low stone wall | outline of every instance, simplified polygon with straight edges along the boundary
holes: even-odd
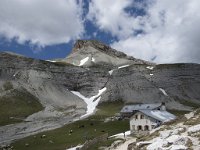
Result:
[[[84,142],[86,143],[82,146],[84,147],[82,147],[78,150],[86,150],[91,146],[99,142],[106,141],[108,138],[108,133],[107,133],[105,134],[104,134],[91,140]]]
[[[149,134],[149,131],[132,131],[132,133],[131,134],[135,136],[145,136]]]

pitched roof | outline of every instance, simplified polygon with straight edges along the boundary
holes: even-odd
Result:
[[[168,121],[176,119],[176,116],[166,111],[158,110],[138,110],[141,112],[146,115],[162,122],[168,122]]]
[[[156,108],[162,105],[161,103],[156,103],[154,104],[143,104],[129,105],[124,106],[120,112],[123,112],[121,113],[126,112],[130,112],[138,110],[143,110],[143,109],[147,110],[151,110]]]

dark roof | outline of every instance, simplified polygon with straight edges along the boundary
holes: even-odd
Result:
[[[166,111],[158,110],[139,110],[139,111],[148,116],[155,119],[160,121],[163,122],[168,122],[168,121],[176,119],[176,116]]]
[[[157,103],[153,104],[143,104],[129,105],[124,106],[120,112],[122,113],[131,112],[138,110],[151,110],[159,107],[163,104],[161,103]]]

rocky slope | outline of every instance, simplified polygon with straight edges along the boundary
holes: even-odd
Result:
[[[200,111],[199,109],[186,115],[176,120],[175,121],[162,126],[159,128],[152,131],[150,135],[137,140],[137,141],[129,145],[129,149],[138,150],[189,150],[187,149],[195,150],[199,150],[200,148],[200,120],[199,122],[200,116]]]
[[[24,89],[37,98],[44,108],[45,109],[26,118],[25,121],[31,121],[28,123],[23,123],[4,127],[0,127],[0,132],[6,130],[8,132],[0,135],[0,141],[7,141],[25,136],[48,129],[56,128],[76,119],[85,114],[87,110],[87,104],[90,102],[85,103],[84,99],[95,101],[97,100],[101,102],[106,101],[113,101],[122,100],[127,103],[142,103],[165,102],[168,108],[173,109],[192,109],[188,106],[195,106],[200,103],[200,64],[164,64],[156,65],[156,64],[131,57],[121,52],[119,52],[97,41],[80,40],[76,42],[71,54],[64,59],[59,59],[52,61],[46,61],[33,59],[22,56],[4,52],[0,53],[0,97],[6,95],[8,91],[12,93],[12,89],[4,90],[5,83],[10,82],[13,89]],[[106,89],[101,95],[97,95],[101,89]],[[73,94],[78,92],[80,94]],[[33,124],[38,126],[32,126]]]

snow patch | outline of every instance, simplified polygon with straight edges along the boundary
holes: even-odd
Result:
[[[118,69],[124,68],[129,66],[131,65],[125,65],[118,67]]]
[[[155,68],[152,66],[147,66],[146,68],[150,70],[153,70]]]
[[[90,98],[88,98],[83,95],[77,91],[71,91],[72,93],[84,100],[87,105],[87,110],[86,114],[85,114],[82,116],[80,117],[82,118],[90,115],[95,111],[96,107],[98,104],[101,98],[102,93],[106,91],[107,88],[105,86],[103,89],[99,90],[98,94],[94,96],[93,96]]]
[[[65,150],[75,150],[79,149],[84,145],[78,145],[78,146],[67,149]]]
[[[169,96],[168,95],[164,89],[160,88],[159,89],[165,96]]]
[[[95,62],[95,58],[93,56],[92,58],[92,62]]]
[[[14,77],[19,73],[17,72],[15,73],[14,73],[13,77]]]
[[[82,59],[80,62],[79,66],[81,66],[85,64],[89,59],[89,57],[85,57],[87,58]]]
[[[55,63],[57,61],[49,60],[45,60],[49,62]]]
[[[110,70],[109,73],[111,76],[114,70]]]
[[[121,133],[117,134],[110,136],[110,138],[115,137],[117,137],[124,136],[124,133]],[[130,135],[132,133],[130,131],[126,131],[125,133],[125,137],[126,136]]]

